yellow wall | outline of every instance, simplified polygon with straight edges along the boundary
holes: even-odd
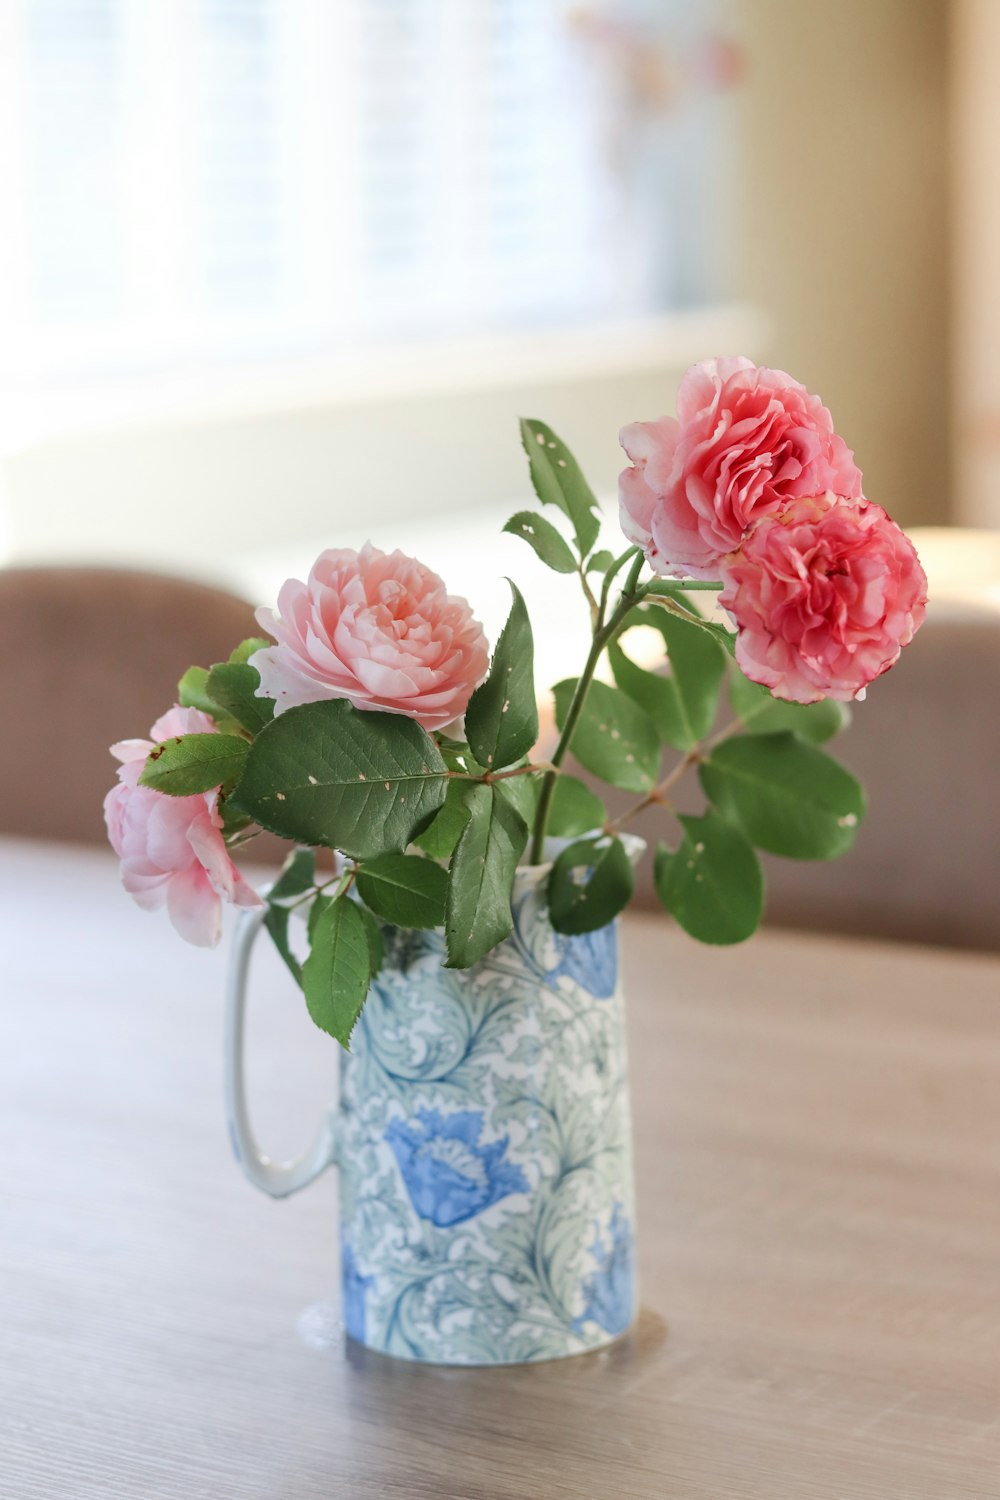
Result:
[[[1000,528],[1000,91],[1000,4],[995,0],[953,0],[951,62],[953,113],[952,197],[954,296],[953,362],[954,368],[954,478],[957,520],[973,526]]]
[[[769,358],[821,393],[864,470],[866,493],[906,524],[949,520],[947,269],[947,2],[937,0],[735,0],[734,14],[748,53],[749,71],[743,87],[742,163],[736,187],[742,233],[733,251],[738,294],[761,304],[773,321]]]

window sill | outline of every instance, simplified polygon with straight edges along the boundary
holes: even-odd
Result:
[[[630,321],[448,340],[367,347],[322,358],[291,359],[253,365],[219,365],[197,372],[33,386],[29,389],[0,385],[5,407],[0,453],[12,454],[43,441],[84,434],[230,422],[297,411],[364,406],[407,399],[482,393],[682,369],[712,351],[761,350],[770,334],[764,314],[748,304],[721,304]]]

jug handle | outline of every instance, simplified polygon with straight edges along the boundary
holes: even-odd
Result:
[[[314,1140],[302,1155],[289,1162],[275,1162],[260,1148],[250,1122],[244,1069],[245,1023],[247,984],[253,946],[267,913],[267,906],[242,912],[235,932],[228,971],[225,1031],[225,1093],[230,1135],[235,1155],[244,1173],[254,1185],[274,1198],[283,1198],[309,1184],[336,1160],[334,1107],[326,1111]]]

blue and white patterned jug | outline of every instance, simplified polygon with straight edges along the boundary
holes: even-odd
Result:
[[[250,950],[263,916],[245,913],[235,941],[229,992],[227,1091],[236,1154],[251,1181],[276,1197],[286,1196],[333,1163],[340,1171],[342,1313],[348,1335],[379,1352],[415,1360],[473,1366],[551,1359],[604,1346],[628,1328],[635,1313],[634,1197],[623,997],[619,980],[616,924],[586,936],[564,937],[551,930],[541,892],[548,865],[519,870],[513,894],[514,932],[479,964],[465,971],[446,970],[441,933],[385,929],[386,957],[341,1065],[339,1098],[309,1153],[291,1165],[275,1165],[261,1153],[248,1123],[242,1069],[244,999]]]

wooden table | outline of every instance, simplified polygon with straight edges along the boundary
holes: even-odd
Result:
[[[220,1094],[222,954],[185,948],[161,918],[140,913],[117,891],[114,863],[102,854],[0,842],[0,1104],[4,1145],[0,1247],[0,1492],[5,1500],[323,1500],[394,1496],[471,1500],[545,1496],[698,1500],[902,1500],[1000,1497],[1000,960],[924,950],[766,934],[745,951],[703,951],[652,917],[626,922],[644,1310],[635,1333],[608,1352],[541,1367],[463,1372],[398,1364],[344,1343],[336,1315],[335,1175],[283,1204],[258,1196],[235,1169],[225,1137]],[[277,1149],[294,1149],[331,1089],[335,1055],[275,966],[262,973],[251,1027],[258,1124]]]

